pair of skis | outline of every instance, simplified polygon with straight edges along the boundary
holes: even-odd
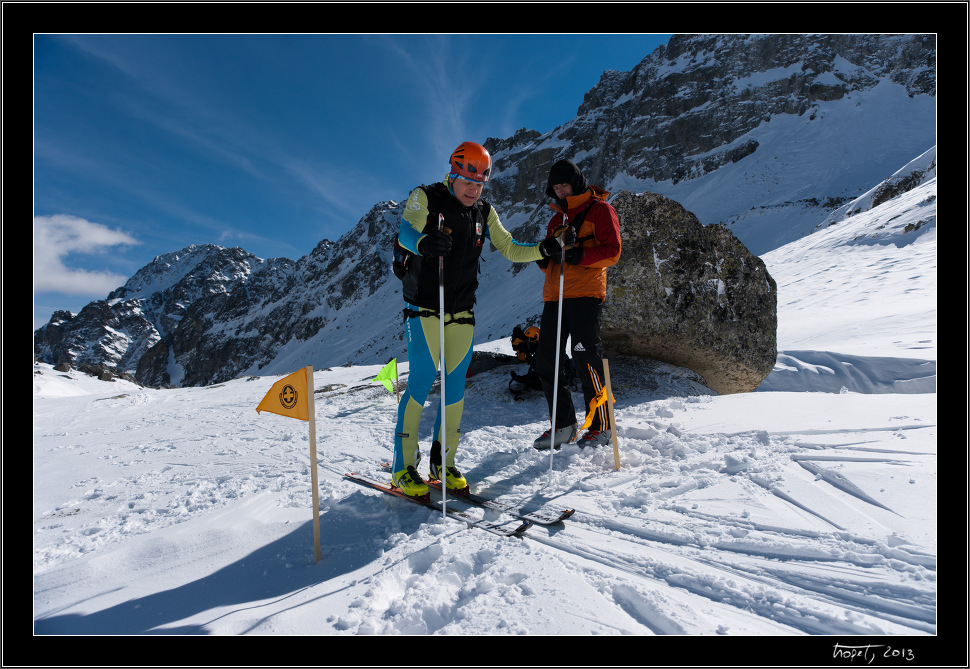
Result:
[[[541,525],[551,525],[569,518],[575,513],[575,509],[565,509],[554,511],[539,510],[526,512],[516,505],[473,493],[467,490],[463,493],[453,493],[454,497],[482,507],[491,509],[512,515],[520,519]],[[424,480],[428,486],[440,492],[442,488],[442,482],[433,478],[428,478]],[[381,462],[381,467],[384,471],[391,472],[391,464],[387,462]]]
[[[510,515],[522,521],[517,527],[502,523],[476,519],[463,511],[452,507],[445,507],[441,501],[407,495],[397,488],[387,483],[356,473],[347,473],[345,478],[359,484],[421,505],[443,513],[448,517],[464,522],[468,525],[503,536],[520,536],[534,524],[551,525],[562,521],[570,517],[576,512],[573,508],[554,511],[548,511],[541,509],[534,511],[526,511],[515,505],[472,493],[462,494],[452,492],[452,498]],[[435,479],[427,479],[425,484],[442,493],[442,482]],[[390,463],[382,463],[382,468],[386,471],[390,470]]]
[[[425,497],[418,497],[406,494],[398,488],[384,482],[373,479],[357,473],[349,473],[344,475],[346,479],[356,483],[420,505],[443,514],[449,518],[463,522],[472,527],[485,530],[494,534],[507,537],[520,536],[531,527],[532,522],[524,520],[516,526],[478,519],[452,506],[445,506],[441,500],[433,500],[429,495]]]

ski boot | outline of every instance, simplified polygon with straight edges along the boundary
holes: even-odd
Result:
[[[611,439],[611,434],[610,430],[605,430],[601,431],[597,430],[587,430],[581,438],[576,442],[581,449],[587,446],[605,446],[609,444]]]
[[[409,465],[406,469],[393,474],[392,479],[395,487],[398,487],[404,494],[415,497],[430,499],[430,495],[428,487],[413,465]]]
[[[562,444],[570,443],[576,438],[578,431],[576,423],[572,425],[555,429],[554,446],[556,450],[560,449]],[[551,438],[550,430],[546,430],[541,436],[534,441],[533,447],[538,450],[549,450]]]
[[[444,472],[442,472],[441,463],[441,447],[440,442],[434,440],[431,450],[430,477],[433,479],[444,482],[448,492],[459,495],[465,495],[469,494],[469,488],[466,480],[457,468],[453,466],[444,468]]]

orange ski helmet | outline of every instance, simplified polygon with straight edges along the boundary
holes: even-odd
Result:
[[[482,145],[472,142],[463,142],[453,152],[450,159],[451,172],[449,178],[460,178],[483,184],[490,179],[491,160],[489,152]]]

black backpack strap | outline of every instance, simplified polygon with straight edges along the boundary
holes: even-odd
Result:
[[[440,313],[431,309],[420,309],[416,310],[405,308],[403,311],[403,321],[405,322],[410,318],[420,318],[427,317],[440,318]],[[474,312],[469,312],[472,314],[468,317],[455,318],[453,314],[451,319],[446,318],[452,314],[446,314],[445,325],[452,324],[466,324],[475,325]]]
[[[585,218],[588,211],[601,200],[594,200],[573,219],[569,221],[570,226],[574,227],[577,237],[575,244],[581,246],[584,242],[595,238],[595,234],[589,235],[582,237],[578,237],[578,233]]]
[[[541,382],[536,371],[536,360],[533,359],[525,375],[521,375],[510,369],[510,379],[508,388],[516,400],[523,399],[523,395],[529,391],[541,391],[542,387]]]
[[[412,258],[416,255],[399,244],[397,233],[394,237],[394,246],[392,254],[392,271],[397,278],[403,280],[410,268]],[[431,186],[423,185],[419,186],[425,193],[428,199],[428,215],[425,225],[426,230],[428,221],[434,221],[434,226],[437,227],[437,215],[441,209],[441,198],[448,194],[443,184],[439,183]]]

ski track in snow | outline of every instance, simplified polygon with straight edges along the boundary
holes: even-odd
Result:
[[[501,539],[341,480],[351,470],[381,478],[380,462],[390,454],[395,399],[369,380],[379,368],[317,371],[318,442],[323,558],[313,569],[307,514],[311,491],[306,423],[255,414],[254,408],[273,379],[239,380],[216,387],[158,391],[132,390],[109,397],[83,397],[35,402],[35,437],[48,451],[35,454],[35,478],[50,481],[51,494],[35,490],[35,605],[38,629],[243,633],[299,631],[301,612],[323,608],[319,632],[360,634],[587,633],[684,634],[934,634],[936,610],[935,504],[910,506],[913,471],[935,481],[935,428],[923,411],[853,428],[719,431],[718,403],[746,399],[676,395],[678,380],[639,396],[620,368],[614,375],[630,399],[619,401],[621,470],[614,471],[612,448],[585,452],[571,444],[550,455],[530,448],[543,408],[538,395],[516,403],[508,393],[504,366],[468,380],[468,392],[487,412],[467,406],[459,459],[476,490],[530,507],[576,507],[576,515],[558,526],[533,526],[523,540]],[[128,560],[129,580],[146,570],[168,570],[182,584],[161,593],[142,592],[124,578],[101,583],[106,565]],[[820,404],[842,401],[863,412],[873,396],[827,394]],[[247,556],[231,557],[249,543],[251,524],[272,535]],[[165,538],[165,527],[180,533],[201,521],[204,532],[183,540]],[[422,433],[430,431],[436,407],[433,396],[422,420]],[[777,400],[787,393],[754,393],[746,401]],[[90,593],[88,598],[62,602],[67,589]],[[470,506],[468,512],[495,520],[497,512]],[[235,508],[257,505],[240,521]],[[225,554],[208,554],[210,542]],[[163,610],[158,618],[139,612]]]
[[[36,634],[234,634],[668,635],[933,636],[937,634],[936,230],[936,181],[764,256],[779,289],[779,351],[776,366],[758,392],[716,397],[691,372],[657,362],[610,360],[622,467],[616,471],[612,447],[583,451],[573,444],[549,455],[531,448],[549,418],[538,393],[515,402],[508,391],[508,366],[468,378],[458,462],[476,491],[534,510],[544,505],[577,509],[562,525],[532,527],[522,539],[503,539],[343,479],[349,471],[387,479],[379,464],[390,457],[396,413],[396,399],[373,380],[381,365],[339,367],[315,371],[321,560],[314,564],[308,425],[254,410],[277,376],[243,378],[207,388],[149,390],[35,365],[33,448],[34,630]],[[419,428],[424,457],[440,396],[432,392]],[[912,217],[933,222],[917,237],[905,237]],[[468,514],[497,521],[498,512],[469,506]],[[483,347],[509,353],[507,338]],[[966,530],[943,523],[944,538]],[[579,392],[572,396],[581,416],[584,412]],[[832,660],[801,656],[809,665]]]

